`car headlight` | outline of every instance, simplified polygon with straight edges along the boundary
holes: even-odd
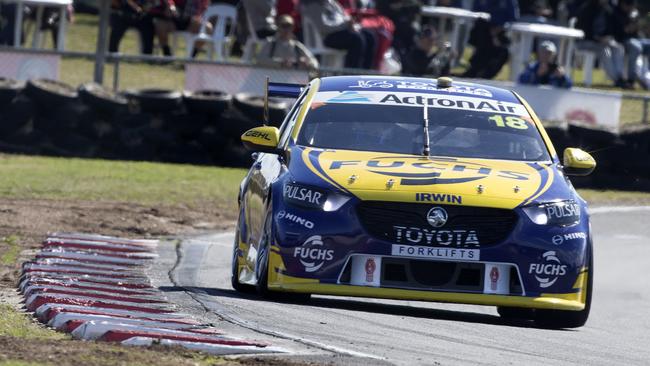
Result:
[[[325,190],[292,182],[286,182],[283,187],[283,198],[287,203],[305,208],[320,209],[327,211],[336,211],[348,201],[350,197],[338,193],[325,191]]]
[[[553,202],[532,206],[524,207],[523,210],[530,219],[535,223],[539,225],[546,225],[569,226],[577,224],[580,220],[581,213],[579,204],[572,200],[567,200],[565,201]]]

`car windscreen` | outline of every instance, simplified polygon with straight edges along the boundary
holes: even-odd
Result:
[[[318,103],[312,104],[298,135],[297,144],[312,147],[422,155],[424,148],[424,106],[411,106],[351,103]],[[535,161],[550,160],[547,149],[537,129],[529,115],[515,115],[492,110],[482,111],[446,108],[428,107],[430,156],[440,156]]]

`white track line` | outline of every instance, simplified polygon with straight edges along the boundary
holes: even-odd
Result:
[[[614,213],[623,212],[641,212],[650,211],[650,206],[601,206],[599,207],[589,208],[589,213],[592,214]]]

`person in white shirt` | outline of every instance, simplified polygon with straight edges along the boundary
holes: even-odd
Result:
[[[267,38],[257,54],[256,55],[256,62],[261,65],[268,66],[276,66],[288,68],[318,69],[318,61],[314,56],[302,43],[295,39],[293,32],[294,28],[294,22],[292,17],[288,15],[284,15],[279,17],[276,23],[278,28],[275,36]]]

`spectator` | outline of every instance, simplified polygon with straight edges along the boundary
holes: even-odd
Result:
[[[114,0],[112,3],[112,10],[110,18],[109,52],[119,52],[119,44],[128,28],[132,27],[138,30],[141,42],[141,52],[145,54],[152,54],[154,41],[154,28],[153,17],[151,11],[154,7],[154,2],[149,0]]]
[[[258,38],[261,39],[274,35],[277,29],[275,22],[276,14],[276,0],[242,0],[241,2],[245,11],[248,20],[250,20]]]
[[[15,16],[16,8],[17,4],[0,2],[0,45],[3,45],[18,46],[14,44]],[[24,32],[20,32],[22,33],[24,39]]]
[[[393,42],[394,25],[390,19],[378,13],[376,9],[367,7],[363,8],[358,6],[354,0],[337,0],[347,13],[360,24],[363,29],[372,33],[375,41],[375,52],[372,67],[374,69],[379,69],[386,53],[388,52]]]
[[[432,75],[433,77],[446,76],[450,74],[450,63],[454,56],[454,52],[450,48],[448,41],[441,45],[438,44],[438,38],[435,30],[431,28],[425,28],[416,38],[415,46],[407,54],[403,61],[403,73],[417,76],[426,75]]]
[[[294,26],[293,18],[289,15],[283,15],[278,18],[276,35],[267,39],[256,56],[257,63],[266,66],[278,66],[288,68],[297,68],[318,69],[318,61],[302,43],[295,39],[293,32]]]
[[[519,6],[521,15],[519,21],[523,22],[534,23],[548,23],[552,15],[552,9],[548,5],[547,1],[543,0],[519,0]]]
[[[577,43],[577,48],[591,51],[599,54],[601,63],[608,77],[614,82],[617,87],[627,88],[630,86],[624,78],[624,49],[623,45],[617,42],[614,37],[615,32],[614,29],[613,9],[610,5],[608,0],[589,0],[579,7],[576,26],[585,32],[585,39]]]
[[[308,18],[315,24],[316,30],[323,38],[323,42],[325,46],[346,51],[345,64],[345,68],[360,68],[371,69],[373,62],[373,58],[375,51],[375,42],[374,37],[371,32],[362,28],[358,23],[354,22],[351,18],[335,0],[302,0],[302,17]]]
[[[192,33],[198,33],[201,27],[202,17],[211,0],[170,0],[170,3],[165,4],[164,15],[155,22],[155,29],[159,43],[165,56],[173,56],[169,45],[169,34],[175,31],[188,31]],[[201,46],[197,44],[193,56],[195,56]]]
[[[628,75],[627,82],[629,86],[633,87],[634,83],[638,81],[641,86],[647,90],[650,85],[650,78],[648,71],[647,63],[641,62],[640,57],[645,57],[647,62],[647,57],[650,56],[650,39],[642,38],[639,32],[640,21],[639,17],[639,13],[636,7],[636,0],[620,0],[616,8],[614,14],[614,28],[616,41],[624,45],[627,56],[627,71]]]
[[[478,20],[471,32],[469,41],[475,48],[474,53],[470,59],[470,66],[463,75],[464,77],[492,79],[496,76],[508,59],[509,55],[508,48],[510,41],[507,37],[504,29],[504,25],[509,22],[515,21],[519,16],[519,10],[516,0],[476,0],[474,4],[473,10],[479,12],[488,12],[491,16],[490,21]]]
[[[565,73],[562,67],[556,63],[557,50],[555,44],[550,41],[545,41],[540,44],[537,53],[537,61],[529,64],[522,74],[519,77],[519,83],[523,84],[540,85],[550,85],[555,87],[570,88],[572,85],[571,79]]]
[[[409,50],[414,47],[414,41],[416,36],[420,30],[420,15],[422,4],[421,0],[376,0],[375,3],[379,13],[389,18],[394,23],[393,47],[397,52],[401,59],[404,59]]]

